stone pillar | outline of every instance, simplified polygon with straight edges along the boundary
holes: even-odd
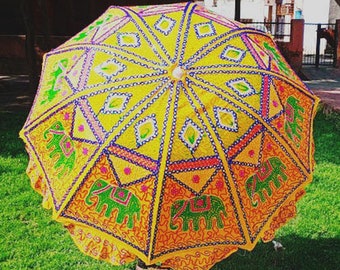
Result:
[[[335,66],[336,68],[340,68],[340,19],[338,19],[336,20],[335,33],[335,47],[336,57]]]
[[[291,66],[296,72],[300,71],[302,67],[303,51],[303,47],[304,25],[304,19],[292,19],[291,22],[291,26],[290,41],[288,46],[289,56],[289,62]]]

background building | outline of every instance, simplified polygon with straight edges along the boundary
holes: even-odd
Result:
[[[315,52],[317,39],[316,30],[316,24],[322,24],[322,28],[335,27],[328,24],[335,24],[336,19],[340,19],[340,0],[240,0],[241,4],[240,21],[262,30],[270,32],[278,41],[289,42],[290,38],[290,23],[292,19],[304,19],[305,26],[304,30],[303,49],[305,54]],[[235,15],[235,0],[205,0],[204,5],[213,11],[230,19],[234,19]],[[320,52],[325,52],[327,45],[327,41],[321,38],[320,47]]]

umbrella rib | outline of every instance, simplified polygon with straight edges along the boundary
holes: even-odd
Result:
[[[128,12],[131,17],[131,19],[139,31],[144,37],[147,42],[148,42],[150,47],[165,65],[170,65],[170,58],[171,58],[167,53],[164,47],[158,39],[153,33],[149,26],[148,25],[145,21],[139,14],[134,11],[126,7],[122,9],[124,9]],[[158,51],[156,47],[156,46],[158,46]]]
[[[117,57],[127,61],[135,62],[139,62],[143,65],[145,65],[145,64],[150,68],[154,69],[158,69],[157,66],[162,67],[163,64],[158,63],[146,58],[131,51],[130,51],[117,47],[104,44],[99,44],[94,46],[104,50],[107,50],[108,53],[112,54],[112,53]],[[117,51],[116,53],[113,51]]]
[[[38,122],[41,121],[50,115],[56,112],[62,108],[75,101],[80,98],[88,96],[92,94],[97,91],[102,92],[102,85],[96,85],[87,89],[76,93],[66,98],[60,102],[56,104],[50,109],[45,111],[39,116],[35,119],[29,123],[26,123],[25,128],[28,129],[34,125]],[[167,76],[164,74],[154,73],[155,80],[150,80],[150,77],[144,77],[138,76],[134,78],[131,77],[129,80],[129,84],[124,84],[124,78],[122,79],[119,85],[116,83],[120,81],[114,81],[106,85],[106,89],[111,90],[115,90],[125,88],[136,85],[142,85],[145,83],[153,83],[159,81],[159,82],[163,81]]]
[[[277,132],[268,124],[264,121],[261,121],[261,117],[257,114],[244,105],[243,103],[236,98],[215,86],[202,81],[197,80],[197,79],[193,77],[192,76],[191,81],[198,86],[200,86],[204,89],[211,89],[211,87],[214,87],[216,92],[220,95],[223,96],[227,97],[228,99],[239,107],[248,112],[252,117],[258,121],[260,121],[265,128],[272,134],[277,134]],[[280,137],[282,136],[278,136],[276,137],[282,146],[283,145],[288,152],[288,149],[294,160],[298,161],[300,167],[303,171],[304,174],[308,175],[310,174],[303,163],[298,157],[291,147],[285,140]]]
[[[216,135],[216,133],[213,128],[212,129],[211,123],[207,117],[206,112],[205,112],[201,114],[200,115],[213,140],[220,159],[221,159],[222,165],[226,172],[228,179],[230,179],[229,184],[230,185],[232,186],[231,190],[232,196],[235,202],[239,197],[236,190],[237,190],[235,186],[233,181],[231,181],[233,178],[228,165],[228,161],[226,157],[225,153],[220,145],[219,140]],[[194,106],[197,108],[201,108],[202,106],[199,101],[195,94],[191,93],[194,91],[189,87],[186,89],[190,89],[190,91],[186,91],[188,95],[192,101]],[[244,216],[240,215],[240,222],[243,232],[248,232],[246,220],[245,220]],[[242,213],[243,211],[242,210],[240,201],[234,204],[235,209],[236,207],[237,213]],[[250,242],[250,237],[249,235],[245,233],[246,241],[246,243]]]
[[[184,56],[186,41],[188,38],[188,33],[190,25],[191,20],[191,16],[193,13],[193,11],[197,5],[193,5],[189,6],[190,2],[189,2],[184,11],[181,23],[183,26],[185,22],[185,26],[181,28],[181,33],[179,33],[177,42],[176,46],[177,50],[176,51],[176,55],[175,59],[179,59],[176,61],[180,62],[178,64],[182,65]],[[180,53],[179,57],[178,55],[179,51]]]
[[[229,74],[241,73],[239,74],[249,73],[262,75],[263,74],[280,79],[284,80],[300,90],[310,98],[315,99],[315,98],[314,94],[313,94],[300,85],[294,80],[288,77],[272,71],[263,69],[256,68],[252,66],[245,66],[241,67],[238,65],[212,65],[208,67],[203,66],[201,67],[197,67],[190,69],[188,73],[193,77],[197,74],[201,74],[222,73]]]
[[[215,38],[211,41],[198,50],[188,59],[187,58],[186,62],[183,64],[187,66],[192,66],[193,65],[198,61],[209,54],[212,51],[218,47],[226,44],[233,38],[241,34],[250,34],[254,33],[259,34],[258,31],[249,29],[248,28],[245,32],[243,28],[236,28],[238,29],[233,29],[230,31],[222,34]]]
[[[84,50],[86,47],[87,51],[92,49],[111,54],[118,58],[129,61],[139,63],[143,65],[147,65],[148,68],[158,69],[157,66],[162,67],[163,67],[163,63],[158,63],[150,59],[148,59],[131,51],[115,46],[107,44],[90,44],[85,43],[81,44],[76,44],[61,48],[61,50],[56,51],[53,51],[53,54],[58,53],[66,52],[69,50]]]
[[[171,137],[173,136],[173,131],[174,113],[178,96],[179,88],[179,83],[174,87],[170,97],[167,119],[166,121],[171,124],[166,125],[166,128],[164,132],[163,147],[161,150],[161,156],[159,164],[160,164],[157,180],[162,182],[158,183],[156,189],[155,198],[159,198],[161,196],[163,188],[163,184],[167,163],[168,155],[168,151],[164,151],[170,148]],[[149,251],[148,259],[150,260],[154,246],[156,234],[156,230],[155,230],[157,222],[158,214],[158,210],[160,203],[160,201],[155,200],[155,204],[153,207],[154,209],[152,215],[151,230]]]

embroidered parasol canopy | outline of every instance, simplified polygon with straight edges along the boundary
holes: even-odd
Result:
[[[45,55],[40,83],[33,106],[20,135],[26,144],[30,159],[27,171],[35,189],[43,195],[43,206],[53,209],[53,218],[66,226],[75,242],[84,253],[117,265],[132,261],[138,257],[148,264],[159,262],[174,269],[207,269],[240,248],[252,250],[260,238],[267,242],[273,239],[275,230],[296,214],[295,203],[304,193],[304,186],[312,180],[313,160],[312,124],[318,100],[289,66],[278,50],[270,35],[217,15],[194,3],[180,3],[167,5],[132,7],[111,7],[96,21],[65,43]]]

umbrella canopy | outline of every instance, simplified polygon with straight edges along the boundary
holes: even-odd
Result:
[[[43,195],[43,206],[53,209],[53,218],[66,226],[75,242],[84,253],[117,265],[135,260],[136,256],[149,264],[159,262],[176,269],[207,269],[239,248],[251,250],[261,237],[265,242],[273,239],[275,230],[296,214],[295,203],[303,194],[305,185],[311,181],[313,168],[313,151],[312,124],[318,100],[289,66],[278,50],[271,36],[215,14],[194,3],[181,3],[168,5],[133,7],[111,7],[92,24],[62,45],[45,55],[39,88],[32,109],[20,134],[26,144],[30,159],[28,171],[33,187]]]

